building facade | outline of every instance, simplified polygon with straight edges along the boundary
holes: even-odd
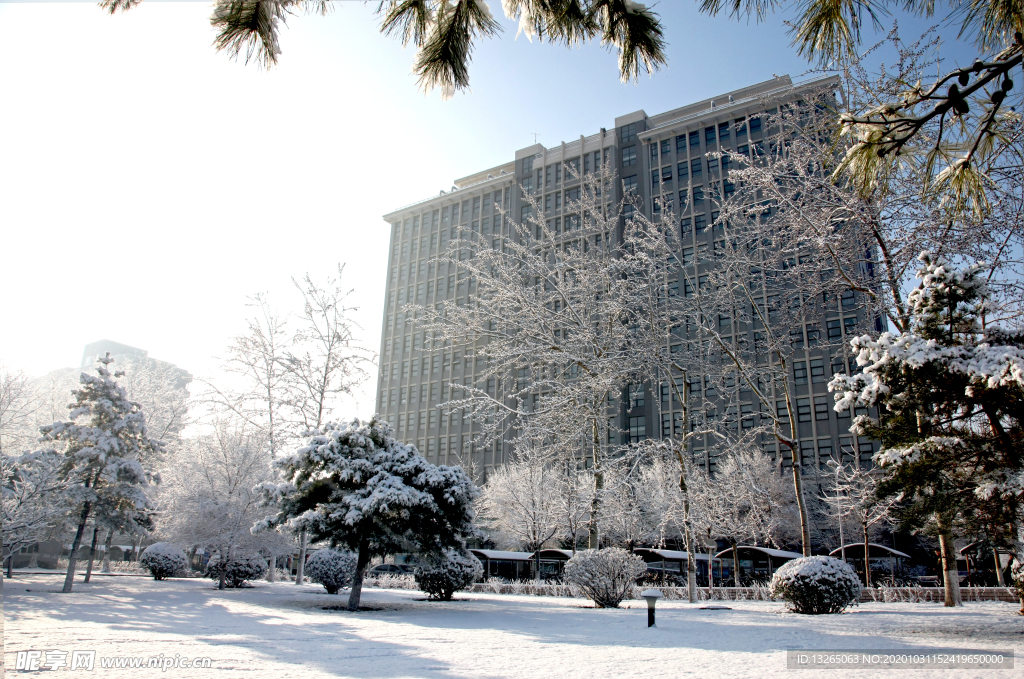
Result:
[[[455,181],[450,191],[384,215],[391,230],[386,299],[382,325],[376,412],[394,425],[399,438],[415,444],[430,462],[468,464],[483,472],[503,463],[509,451],[508,440],[474,447],[474,422],[460,417],[448,416],[436,406],[451,398],[448,384],[475,384],[481,372],[470,347],[450,346],[431,348],[426,335],[403,310],[404,305],[473,299],[472,280],[455,264],[434,261],[459,230],[472,231],[479,240],[498,246],[510,236],[508,217],[524,222],[532,210],[522,194],[531,193],[558,232],[561,220],[579,219],[566,208],[580,192],[580,177],[607,162],[619,178],[609,201],[619,202],[627,191],[637,195],[645,215],[655,221],[663,211],[678,215],[682,262],[715,246],[712,225],[718,216],[712,196],[729,196],[733,189],[721,160],[709,154],[726,149],[749,154],[765,139],[761,116],[779,103],[798,100],[803,93],[835,84],[826,78],[795,85],[787,75],[656,115],[638,111],[615,118],[614,127],[550,148],[538,144],[516,151],[510,162]],[[839,450],[863,463],[871,458],[874,443],[848,434],[850,419],[834,413],[826,385],[836,367],[834,357],[808,352],[794,361],[795,404],[802,465],[818,469]],[[666,389],[646,385],[620,397],[612,415],[623,442],[671,436],[680,426],[678,407]],[[834,341],[866,319],[852,292],[821,325]],[[694,446],[694,460],[712,470],[716,461],[699,439]],[[757,405],[736,403],[737,417],[756,411]],[[783,461],[789,456],[772,444],[765,451]]]

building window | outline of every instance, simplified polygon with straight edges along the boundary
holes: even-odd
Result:
[[[632,166],[636,164],[636,149],[635,145],[631,145],[622,148],[622,166]]]
[[[668,155],[671,150],[671,139],[663,139],[660,143],[660,151],[662,156]]]
[[[532,174],[533,168],[534,156],[530,156],[522,159],[521,164],[521,174]]]
[[[621,142],[625,144],[634,141],[636,138],[636,124],[632,123],[626,125],[621,128]]]
[[[656,168],[651,171],[651,175],[652,191],[657,192],[659,189],[660,175],[660,171]]]
[[[635,192],[637,187],[637,175],[629,175],[631,176],[624,177],[622,181],[623,183],[623,192],[626,193]]]
[[[628,421],[629,425],[629,443],[638,443],[644,441],[646,438],[646,421],[644,416],[637,417],[630,417]]]
[[[734,124],[735,122],[737,133],[737,141],[740,141],[746,138],[747,132],[746,121],[741,118],[739,119],[735,119]]]
[[[714,144],[716,140],[715,135],[715,129],[714,125],[709,127],[705,128],[705,145],[710,146]]]
[[[807,366],[805,361],[798,361],[794,363],[794,376],[796,385],[807,385]]]
[[[826,320],[827,335],[829,340],[836,340],[841,339],[842,335],[841,324],[840,320],[836,319],[834,320]]]
[[[651,165],[658,165],[658,147],[656,142],[654,142],[649,145],[650,151]]]
[[[806,398],[799,398],[797,401],[797,406],[798,422],[802,423],[811,422],[811,410],[810,399]]]
[[[676,144],[676,154],[685,154],[686,148],[686,135],[680,135],[675,138]]]
[[[631,384],[629,387],[629,405],[630,409],[642,408],[645,406],[644,393],[644,384]]]
[[[685,160],[677,164],[677,175],[680,183],[681,183],[688,178],[689,170],[688,164]]]
[[[702,214],[694,216],[694,220],[695,228],[697,233],[703,233],[706,228],[706,216]],[[705,252],[706,257],[706,244],[701,244]]]
[[[721,141],[727,140],[730,136],[729,123],[725,122],[718,125],[718,136]]]
[[[850,335],[855,333],[856,329],[857,317],[848,317],[843,319],[844,331],[845,334]]]
[[[827,421],[829,417],[828,397],[824,396],[814,397],[814,404],[815,420],[822,421]]]
[[[699,148],[700,144],[698,131],[693,131],[689,133],[689,145],[691,148]]]
[[[695,182],[701,178],[702,174],[702,162],[700,158],[696,158],[691,161],[691,174]]]
[[[672,180],[672,170],[671,166],[664,166],[661,171],[661,178],[664,183],[670,183]]]
[[[817,358],[819,359],[811,359],[810,363],[811,379],[812,383],[823,383],[825,380],[825,371],[823,359]]]
[[[752,117],[749,121],[749,128],[751,134],[756,134],[761,132],[762,122],[760,117]]]

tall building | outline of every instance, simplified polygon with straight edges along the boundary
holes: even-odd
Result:
[[[174,376],[176,389],[186,389],[194,377],[189,372],[170,363],[149,357],[146,350],[119,343],[111,340],[103,339],[85,345],[80,370],[91,372],[95,368],[97,360],[109,353],[114,362],[114,369],[118,370],[131,363],[135,362],[156,369],[167,371]]]
[[[485,471],[503,463],[508,451],[507,442],[495,442],[478,449],[472,447],[473,422],[447,417],[435,406],[448,399],[446,384],[474,384],[479,371],[468,347],[427,348],[426,337],[402,311],[404,304],[435,304],[444,300],[472,298],[471,282],[457,265],[433,262],[457,229],[471,230],[482,240],[510,237],[506,215],[525,220],[531,207],[522,199],[520,188],[536,197],[551,220],[576,219],[564,209],[580,192],[579,175],[608,162],[619,178],[612,201],[620,201],[627,190],[640,196],[645,214],[653,219],[668,196],[677,197],[682,248],[700,251],[713,246],[712,224],[718,215],[710,195],[729,196],[733,188],[718,160],[707,153],[727,149],[747,154],[764,139],[761,115],[779,105],[836,83],[828,78],[797,84],[784,76],[655,115],[640,110],[615,118],[614,127],[548,149],[539,143],[517,151],[509,162],[455,181],[451,189],[383,216],[391,230],[386,299],[382,326],[376,411],[395,426],[399,438],[416,444],[431,462],[467,462],[470,455],[476,467]],[[862,460],[870,459],[873,443],[848,435],[849,419],[836,417],[826,388],[829,357],[808,354],[794,364],[795,403],[802,464],[818,468],[839,449]],[[625,440],[668,436],[677,424],[673,400],[649,387],[620,399],[613,415]],[[841,333],[858,320],[856,301],[851,295],[828,320],[827,331]],[[714,460],[702,455],[699,442],[694,458],[713,470]],[[772,446],[769,454],[783,454]]]

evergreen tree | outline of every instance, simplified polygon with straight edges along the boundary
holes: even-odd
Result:
[[[374,418],[370,421],[323,425],[297,452],[278,461],[286,483],[262,485],[268,501],[277,503],[281,511],[253,527],[254,532],[278,525],[305,528],[313,542],[329,541],[331,548],[342,548],[357,553],[357,563],[348,604],[349,610],[358,610],[364,574],[370,559],[412,549],[422,552],[440,552],[447,548],[464,548],[464,538],[473,532],[471,505],[480,492],[461,468],[429,464],[413,446],[395,440],[391,426]]]
[[[850,431],[882,440],[883,447],[874,458],[886,473],[877,490],[879,496],[903,495],[902,521],[905,527],[930,530],[940,537],[947,605],[959,604],[958,576],[953,543],[953,522],[962,522],[985,530],[1004,546],[1015,543],[1024,496],[1024,433],[1020,424],[1024,405],[1024,336],[1010,334],[988,320],[990,293],[985,283],[983,263],[957,269],[927,252],[921,255],[920,286],[910,294],[912,330],[898,337],[885,333],[875,341],[866,336],[851,341],[864,372],[850,376],[838,375],[829,388],[838,392],[836,410],[857,406],[880,406],[879,420],[860,415]]]
[[[149,437],[144,415],[139,404],[128,400],[125,390],[115,381],[122,373],[111,373],[107,368],[113,361],[109,354],[98,360],[97,377],[81,373],[80,380],[81,388],[73,392],[76,400],[70,407],[70,421],[58,422],[40,428],[44,441],[63,444],[61,474],[68,483],[68,496],[76,510],[77,529],[73,540],[63,592],[71,593],[78,552],[86,526],[98,506],[134,506],[133,516],[141,518],[153,510],[153,503],[146,493],[146,487],[159,480],[151,471],[151,465],[163,450],[163,443]]]

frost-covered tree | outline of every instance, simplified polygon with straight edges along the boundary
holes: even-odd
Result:
[[[290,344],[285,350],[283,359],[291,387],[291,409],[302,430],[315,430],[331,418],[339,397],[350,394],[368,376],[363,366],[370,361],[369,354],[355,343],[354,332],[357,328],[350,315],[359,309],[347,305],[351,290],[344,287],[341,282],[345,265],[338,265],[337,277],[329,277],[324,285],[316,282],[308,272],[301,282],[293,279],[293,283],[303,298],[303,311],[297,317],[297,328]]]
[[[61,473],[61,464],[64,460],[63,456],[51,449],[17,455],[2,455],[2,507],[3,549],[8,555],[7,578],[12,576],[14,554],[22,548],[45,540],[54,529],[62,525],[70,510],[67,495],[67,484]]]
[[[253,527],[255,534],[272,527],[300,524],[306,527],[314,542],[328,542],[332,548],[344,547],[358,554],[357,566],[348,603],[350,610],[358,610],[365,570],[371,559],[407,550],[439,552],[447,548],[463,548],[465,538],[474,533],[472,503],[479,491],[461,468],[431,465],[413,447],[395,440],[390,425],[375,419],[365,423],[357,420],[344,424],[325,423],[298,451],[277,461],[285,482],[261,486],[266,500],[278,506],[279,512]]]
[[[499,249],[479,241],[475,233],[465,232],[450,242],[447,252],[439,257],[476,291],[473,305],[463,305],[452,299],[431,307],[408,307],[418,315],[420,327],[432,334],[432,349],[450,345],[472,347],[483,385],[494,384],[494,390],[453,383],[454,397],[444,405],[448,410],[467,410],[480,425],[482,439],[497,438],[512,429],[514,444],[529,447],[541,442],[551,459],[588,461],[600,490],[607,447],[610,405],[625,388],[634,365],[628,346],[630,308],[623,275],[615,256],[622,250],[615,242],[621,206],[607,203],[614,175],[604,166],[583,179],[580,199],[570,201],[562,221],[546,220],[534,195],[523,196],[533,210],[521,224],[510,223],[510,236]],[[597,546],[600,512],[596,503],[591,512],[590,542]]]
[[[481,520],[487,523],[492,535],[506,546],[536,552],[535,576],[540,579],[539,550],[560,531],[562,515],[558,490],[559,471],[556,463],[552,463],[538,446],[520,446],[506,465],[494,470],[489,476],[478,499]]]
[[[228,413],[245,422],[248,427],[258,429],[265,436],[271,462],[282,451],[294,435],[294,426],[289,417],[288,405],[293,399],[286,358],[290,340],[286,326],[287,320],[274,310],[265,294],[256,294],[248,304],[257,313],[247,320],[249,331],[234,338],[228,349],[228,357],[222,369],[236,381],[229,387],[206,382],[211,389],[205,397],[219,413]]]
[[[590,523],[589,518],[594,494],[596,490],[594,474],[590,470],[580,469],[580,465],[575,460],[567,459],[553,462],[553,468],[556,522],[558,526],[558,537],[561,542],[575,553],[581,535],[585,534]]]
[[[796,391],[811,358],[827,362],[842,349],[842,332],[873,330],[880,308],[873,295],[873,272],[861,222],[853,219],[841,191],[834,191],[826,198],[815,198],[814,180],[822,171],[820,149],[805,140],[819,134],[815,107],[801,104],[780,107],[776,114],[767,116],[765,139],[748,154],[737,152],[722,155],[733,169],[709,187],[713,201],[722,209],[712,228],[712,245],[704,255],[708,267],[684,270],[691,293],[686,314],[721,354],[725,384],[733,383],[738,401],[754,401],[755,411],[746,418],[751,438],[760,433],[763,446],[779,450],[780,465],[789,466],[801,525],[801,543],[805,556],[811,553],[809,512],[804,490],[803,467],[815,460],[802,460],[796,418]],[[839,324],[840,298],[844,320]]]
[[[40,407],[29,378],[24,372],[12,369],[0,363],[0,455],[12,456],[30,448],[38,436],[38,429],[32,426],[33,415]]]
[[[58,445],[64,458],[59,471],[68,484],[68,496],[76,508],[74,520],[77,526],[71,549],[63,593],[71,592],[79,548],[87,524],[97,504],[105,502],[129,502],[142,512],[154,506],[146,492],[151,484],[159,480],[152,471],[163,450],[163,442],[149,437],[145,416],[139,404],[128,400],[125,390],[115,381],[119,374],[110,373],[108,366],[114,362],[108,355],[98,360],[97,377],[82,373],[80,377],[80,388],[74,392],[75,402],[70,405],[70,420],[41,427],[42,442]]]
[[[975,0],[965,6],[959,2],[937,3],[929,0],[889,1],[876,2],[832,0],[798,4],[798,13],[791,26],[799,53],[827,68],[841,68],[847,61],[856,60],[866,16],[878,27],[878,17],[893,7],[927,17],[946,12],[945,22],[961,24],[956,38],[973,37],[979,55],[972,65],[923,73],[895,70],[898,87],[870,101],[847,97],[842,118],[843,131],[854,139],[843,163],[843,173],[866,195],[875,190],[893,168],[907,161],[927,166],[937,185],[960,201],[981,206],[979,198],[984,180],[984,165],[992,150],[1002,142],[1005,122],[1019,120],[1013,104],[1021,101],[1009,73],[1020,65],[1024,56],[1024,21],[1019,3],[996,0]],[[736,16],[764,18],[772,8],[787,6],[787,2],[768,5],[758,0],[701,0],[701,10],[712,15],[727,11]]]
[[[892,518],[898,502],[898,497],[893,495],[878,497],[877,492],[880,476],[879,469],[864,469],[857,466],[843,465],[831,459],[828,464],[832,472],[830,476],[829,501],[834,507],[840,524],[848,517],[860,528],[864,554],[868,555],[870,546],[869,540],[870,530],[875,526],[883,524]],[[866,587],[870,587],[870,565],[866,555],[865,561],[864,583]]]
[[[829,385],[836,394],[836,409],[874,405],[882,406],[877,420],[863,415],[854,420],[853,432],[878,438],[884,445],[874,458],[884,473],[877,492],[880,497],[899,494],[904,499],[900,516],[903,526],[929,530],[939,536],[944,572],[946,606],[960,604],[953,530],[957,520],[981,527],[999,544],[1016,546],[1024,495],[1024,469],[1021,416],[1024,393],[1024,351],[1020,335],[1006,333],[989,314],[990,293],[985,283],[985,265],[979,264],[958,268],[929,253],[921,254],[920,284],[909,297],[912,314],[910,331],[898,336],[886,332],[876,339],[866,336],[851,341],[863,372],[848,376],[838,374]]]
[[[275,556],[290,548],[291,540],[273,530],[254,536],[249,529],[263,514],[261,508],[262,496],[256,486],[273,480],[274,476],[268,453],[269,444],[264,432],[238,420],[221,419],[215,422],[211,433],[185,439],[180,451],[164,474],[165,489],[159,525],[161,534],[170,541],[187,546],[192,552],[201,547],[218,554],[221,561],[231,561],[237,553],[263,551],[270,555],[271,564]],[[219,585],[222,589],[227,583],[222,579]]]

